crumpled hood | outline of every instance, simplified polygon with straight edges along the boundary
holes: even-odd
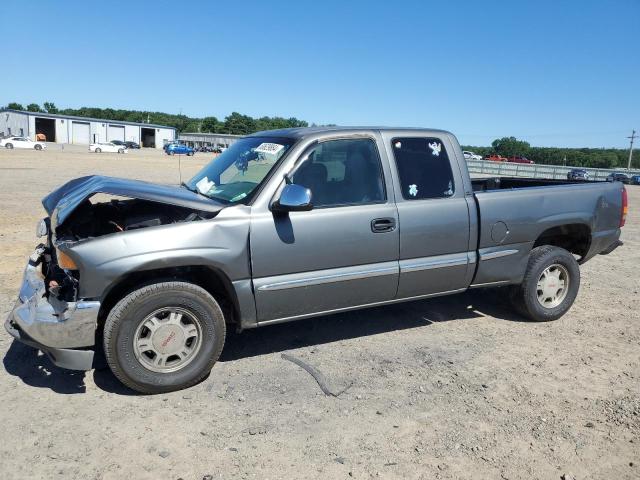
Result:
[[[77,178],[66,183],[43,198],[42,203],[45,209],[51,218],[54,225],[61,225],[77,207],[85,200],[95,194],[101,193],[168,204],[192,209],[197,211],[216,212],[220,211],[224,205],[181,187],[157,184],[141,181],[94,175]]]

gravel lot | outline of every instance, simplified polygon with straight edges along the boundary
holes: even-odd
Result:
[[[0,333],[0,422],[4,427],[0,448],[0,478],[164,479],[243,478],[451,478],[558,479],[567,474],[577,479],[640,478],[640,316],[638,306],[640,283],[640,187],[629,186],[630,212],[623,235],[625,245],[608,256],[597,257],[582,267],[582,287],[573,309],[559,321],[543,324],[528,323],[510,311],[499,289],[313,319],[230,335],[223,357],[207,380],[189,390],[157,396],[139,396],[121,386],[107,369],[74,373],[56,368],[39,352],[14,342],[2,329]],[[93,154],[79,148],[53,146],[45,152],[0,150],[0,313],[5,319],[16,297],[25,261],[36,243],[34,227],[44,213],[39,200],[54,187],[72,178],[97,173],[178,184],[178,160],[156,151],[134,151],[127,155]],[[324,395],[309,373],[280,356],[285,352],[303,359],[321,371],[336,390],[352,385],[337,398]],[[211,153],[182,158],[183,179],[189,177],[211,158]]]

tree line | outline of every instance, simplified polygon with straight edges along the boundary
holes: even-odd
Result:
[[[220,120],[213,116],[199,118],[178,114],[105,108],[83,107],[76,109],[71,108],[59,109],[53,102],[44,102],[42,106],[32,103],[25,106],[12,101],[3,108],[26,111],[97,118],[101,119],[142,123],[147,123],[170,126],[176,128],[178,132],[222,133],[226,134],[245,135],[259,131],[286,128],[309,126],[308,122],[292,117],[288,118],[264,116],[257,118],[235,112]]]
[[[240,135],[245,135],[264,130],[309,126],[308,122],[293,117],[289,118],[264,116],[257,119],[234,111],[222,120],[212,116],[196,118],[180,114],[90,107],[58,109],[53,102],[44,102],[42,106],[32,103],[25,106],[13,102],[4,107],[9,109],[97,118],[140,123],[151,123],[175,127],[180,132],[222,133]],[[628,159],[628,149],[599,148],[532,147],[528,142],[512,137],[503,137],[492,142],[491,146],[463,146],[463,149],[472,151],[483,156],[495,153],[507,157],[515,155],[524,156],[539,164],[579,166],[583,167],[606,168],[626,167]],[[640,153],[636,153],[633,160],[632,168],[640,168]]]
[[[551,147],[532,147],[528,142],[511,137],[504,137],[493,141],[490,147],[476,146],[463,146],[462,148],[483,156],[496,154],[508,157],[517,155],[525,157],[539,164],[572,166],[598,168],[626,168],[628,161],[629,149],[601,148],[573,148]],[[634,152],[632,168],[640,168],[640,152]]]

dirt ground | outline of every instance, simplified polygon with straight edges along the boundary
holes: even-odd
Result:
[[[57,369],[39,352],[14,342],[2,329],[0,333],[0,425],[0,479],[170,479],[199,480],[205,478],[443,478],[560,479],[563,474],[579,479],[640,479],[640,317],[638,306],[640,283],[640,187],[629,187],[630,211],[623,237],[625,245],[608,256],[599,256],[582,267],[582,287],[572,311],[556,322],[539,324],[524,321],[508,308],[501,291],[477,291],[450,297],[313,319],[230,335],[224,354],[208,379],[191,389],[166,395],[141,396],[121,386],[107,369],[79,373]],[[0,314],[4,321],[16,297],[26,259],[36,243],[35,225],[45,215],[39,200],[54,187],[76,176],[98,173],[178,184],[178,160],[156,151],[134,151],[127,155],[86,153],[86,149],[55,146],[45,152],[0,150]],[[325,396],[309,373],[280,356],[286,351],[318,368],[336,390],[351,385],[340,397]],[[183,180],[189,177],[211,157],[210,153],[182,159]]]

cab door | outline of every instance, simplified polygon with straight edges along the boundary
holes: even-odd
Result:
[[[470,223],[468,199],[459,172],[452,168],[450,153],[454,148],[447,136],[417,131],[397,133],[383,132],[383,140],[391,158],[399,219],[400,237],[400,252],[399,256],[400,276],[397,298],[411,298],[465,289],[468,285],[475,266],[475,252],[470,245]]]
[[[259,322],[277,321],[298,318],[392,300],[396,294],[399,270],[398,261],[399,237],[397,212],[390,183],[385,181],[388,176],[388,162],[381,162],[379,137],[363,136],[356,138],[325,138],[309,146],[298,158],[290,174],[293,183],[309,188],[312,194],[312,210],[275,214],[266,206],[252,208],[250,242],[253,280],[258,318]]]

